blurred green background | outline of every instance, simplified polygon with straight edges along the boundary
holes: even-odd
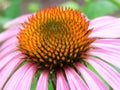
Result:
[[[32,13],[40,9],[46,8],[47,7],[59,5],[69,7],[75,9],[76,9],[83,12],[87,15],[89,19],[91,19],[101,16],[107,15],[111,15],[116,17],[120,17],[120,0],[0,0],[0,30],[3,30],[3,27],[2,26],[7,22],[23,14],[30,13]]]

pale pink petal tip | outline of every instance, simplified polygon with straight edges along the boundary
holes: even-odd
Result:
[[[36,90],[41,90],[39,89],[44,90],[48,90],[48,79],[49,71],[42,71],[42,72],[38,81],[37,85]]]
[[[109,23],[114,21],[112,20],[118,19],[112,16],[101,16],[103,17],[99,17],[94,19],[90,21],[90,25],[89,28],[94,28],[92,27],[97,28],[98,28],[105,25],[109,24]]]
[[[105,21],[103,22],[103,26],[101,23],[99,27],[98,26],[96,27],[93,23],[93,27],[91,28],[94,28],[92,33],[91,33],[89,37],[94,37],[107,38],[120,38],[120,19],[114,19],[116,20],[112,19],[111,21],[106,23],[105,25],[104,22],[107,22]],[[99,22],[96,22],[96,25],[99,25]]]
[[[21,16],[11,21],[10,21],[3,26],[4,28],[8,28],[12,26],[14,26],[18,24],[22,23],[28,20],[28,17],[32,16],[30,15],[32,14],[28,14]]]
[[[15,52],[14,52],[8,55],[0,60],[0,70],[8,63],[14,59],[19,56],[21,56],[21,52],[17,51]]]
[[[108,51],[103,49],[104,50],[100,49],[102,50],[95,50],[90,52],[91,55],[97,56],[104,60],[104,61],[108,62],[117,67],[120,68],[120,52],[117,50],[112,51],[112,48],[111,50],[110,48],[111,52]],[[103,54],[103,52],[104,52],[104,53]]]
[[[16,36],[19,31],[19,27],[13,27],[15,28],[11,28],[1,33],[0,34],[0,42],[2,42],[10,38],[15,37],[16,37]]]

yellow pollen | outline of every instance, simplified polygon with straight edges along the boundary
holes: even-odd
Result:
[[[86,54],[87,56],[87,51],[91,48],[90,44],[96,39],[87,37],[91,34],[92,30],[93,29],[88,30],[89,23],[86,19],[84,15],[80,12],[69,8],[59,7],[52,7],[42,10],[38,11],[38,12],[30,17],[29,17],[28,21],[27,21],[23,24],[23,28],[21,28],[20,32],[19,32],[17,37],[19,42],[19,46],[18,46],[21,52],[27,56],[24,59],[28,61],[28,62],[32,62],[38,64],[38,68],[43,69],[55,70],[61,68],[65,67],[64,66],[73,64],[75,62],[79,62],[84,61]]]

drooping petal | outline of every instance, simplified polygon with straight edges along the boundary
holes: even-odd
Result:
[[[10,62],[3,68],[2,69],[0,72],[0,83],[1,81],[0,86],[0,88],[1,90],[4,84],[8,78],[13,72],[23,61],[21,60],[20,59],[24,57],[23,55],[15,58]]]
[[[1,51],[6,48],[10,45],[11,45],[15,44],[16,46],[18,41],[16,37],[17,36],[10,38],[3,43],[2,44],[0,47],[0,51]]]
[[[15,52],[14,52],[8,55],[0,60],[0,69],[2,69],[8,62],[13,60],[15,58],[19,56],[21,56],[21,52],[17,51]]]
[[[107,86],[104,84],[106,83],[104,83],[91,71],[83,65],[79,63],[78,63],[75,65],[82,75],[88,85],[89,89],[92,90],[96,89],[97,90],[108,90]]]
[[[87,60],[87,62],[91,64],[96,70],[105,80],[105,82],[106,80],[113,89],[114,90],[119,90],[120,86],[119,84],[120,82],[120,74],[107,64],[98,59],[93,58],[95,59],[92,58],[91,60]]]
[[[1,33],[0,34],[0,42],[2,42],[14,36],[16,36],[19,31],[19,27],[13,27],[15,28],[11,28]]]
[[[30,90],[32,81],[34,75],[37,70],[37,66],[35,65],[31,65],[31,66],[27,71],[20,81],[17,87],[19,90]]]
[[[120,40],[118,39],[97,39],[97,41],[96,39],[94,43],[96,43],[103,44],[101,43],[110,44],[116,44],[116,45],[120,43]]]
[[[57,81],[56,90],[70,90],[64,76],[63,75],[62,71],[58,71],[57,74]]]
[[[102,48],[105,49],[112,48],[117,49],[118,52],[120,49],[120,40],[118,39],[98,39],[90,45],[94,46],[98,48]]]
[[[42,71],[37,84],[36,90],[41,90],[39,89],[44,90],[48,90],[48,79],[49,71]]]
[[[12,26],[16,26],[15,25],[23,23],[23,22],[28,20],[28,17],[32,16],[30,15],[32,14],[27,14],[22,16],[21,16],[11,21],[10,21],[4,25],[4,28],[8,28]]]
[[[0,52],[0,60],[4,57],[5,57],[11,53],[16,51],[17,49],[15,45],[11,45],[7,47]]]
[[[112,22],[114,22],[112,21],[118,19],[112,16],[101,16],[103,17],[99,17],[92,20],[90,22],[89,28],[96,28],[103,27],[108,24]],[[95,30],[97,29],[92,29]]]
[[[65,71],[66,76],[71,90],[88,90],[88,88],[84,81],[80,78],[80,76],[71,68],[69,67],[64,69]]]
[[[120,27],[119,22],[120,24],[120,19],[114,19],[116,20],[111,20],[113,21],[105,25],[98,28],[94,28],[93,26],[94,29],[92,33],[91,33],[89,37],[93,37],[104,38],[119,38],[120,36]]]
[[[21,68],[17,70],[8,81],[5,85],[4,90],[20,90],[18,87],[20,80],[21,82],[22,77],[24,77],[25,73],[28,71],[32,64],[30,63],[28,63],[24,65],[20,67]],[[23,82],[24,82],[24,81],[23,80]]]
[[[120,68],[120,54],[119,50],[115,52],[112,52],[112,49],[111,52],[103,49],[97,49],[99,50],[95,49],[97,50],[92,50],[89,52],[91,56],[92,55],[96,56],[107,62],[111,63],[111,64],[116,66],[116,67]],[[103,52],[104,52],[104,53],[103,54]]]

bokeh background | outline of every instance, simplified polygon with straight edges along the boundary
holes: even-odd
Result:
[[[7,22],[21,15],[29,13],[33,13],[37,11],[38,10],[48,7],[53,6],[62,6],[69,7],[73,9],[75,9],[81,11],[86,14],[89,19],[91,19],[102,16],[109,15],[117,17],[120,17],[120,0],[0,0],[0,31],[4,30],[3,25]]]

